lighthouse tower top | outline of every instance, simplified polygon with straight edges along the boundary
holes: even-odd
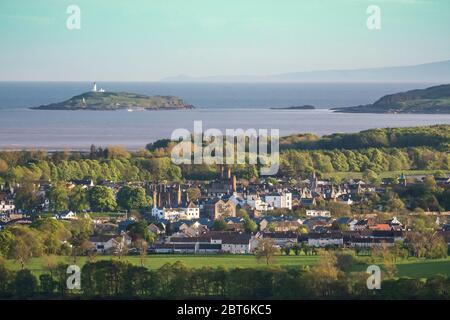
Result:
[[[97,86],[95,81],[93,87],[91,91],[94,92],[98,92],[102,93],[106,91],[102,88],[98,89],[97,90]]]

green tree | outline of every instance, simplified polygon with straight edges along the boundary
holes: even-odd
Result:
[[[146,208],[151,206],[151,202],[149,198],[147,198],[146,193],[144,188],[140,187],[135,187],[123,186],[119,191],[117,195],[117,202],[119,206],[127,210],[138,209]]]
[[[0,256],[0,298],[3,298],[8,296],[10,292],[10,283],[12,282],[13,278],[13,272],[8,269],[6,259]]]
[[[405,209],[405,205],[401,199],[397,198],[390,198],[386,203],[386,210],[390,212],[401,212]]]
[[[1,230],[0,233],[0,256],[6,257],[10,256],[11,249],[13,245],[14,237],[14,235],[7,229],[5,230]]]
[[[8,170],[8,164],[5,160],[1,159],[0,160],[0,175],[1,175],[5,174]]]
[[[89,206],[88,199],[88,191],[84,188],[80,186],[75,186],[69,193],[69,200],[68,205],[69,209],[75,212],[81,212],[87,210]]]
[[[353,255],[349,253],[337,253],[336,256],[336,265],[341,271],[346,272],[350,271],[353,266],[355,262],[355,259]]]
[[[213,226],[213,230],[218,231],[223,231],[227,229],[227,225],[225,221],[222,219],[218,219],[214,221]]]
[[[41,274],[39,277],[40,286],[40,290],[43,294],[48,296],[53,294],[56,289],[58,284],[53,278],[50,274]]]
[[[269,238],[267,239],[263,239],[259,240],[258,244],[255,250],[255,254],[258,261],[264,260],[266,264],[267,265],[268,265],[272,262],[273,262],[275,255],[279,253],[279,250],[275,244],[274,240]]]
[[[81,246],[93,233],[93,226],[92,222],[90,218],[85,218],[81,219],[78,219],[74,221],[71,221],[71,222],[68,228],[72,235],[71,242],[72,246]]]
[[[46,196],[49,201],[49,207],[50,211],[54,212],[58,212],[63,211],[68,209],[68,193],[66,188],[60,184],[58,184],[48,188],[50,189],[46,192]]]
[[[197,187],[192,187],[187,189],[187,194],[190,201],[194,201],[198,200],[201,196],[201,190]]]
[[[112,189],[104,186],[95,186],[90,190],[89,195],[89,201],[91,209],[95,211],[99,211],[101,212],[114,210],[117,206],[116,200],[113,193]]]
[[[15,202],[17,209],[20,209],[27,213],[31,213],[42,203],[42,199],[38,196],[35,189],[33,184],[27,183],[17,189],[15,198]]]
[[[16,274],[14,279],[11,284],[11,288],[13,293],[15,297],[20,298],[34,298],[38,290],[38,283],[36,277],[32,274],[30,270],[19,270]]]
[[[367,182],[371,184],[379,185],[381,182],[381,180],[375,171],[368,169],[363,172],[363,179]]]
[[[24,226],[14,226],[10,228],[10,230],[14,236],[14,240],[10,249],[10,254],[9,258],[13,259],[20,263],[22,269],[24,269],[26,263],[33,257],[37,257],[42,256],[44,250],[44,246],[41,233],[38,231],[28,227]]]
[[[148,248],[148,244],[145,240],[141,239],[137,239],[139,240],[135,241],[135,245],[138,250],[139,253],[141,266],[144,267],[144,263]]]
[[[127,230],[129,234],[133,241],[138,241],[136,240],[141,239],[147,242],[152,242],[153,237],[153,233],[148,230],[148,225],[145,220],[137,222],[132,223],[127,226]]]
[[[257,228],[257,227],[256,223],[252,220],[250,218],[246,217],[245,219],[244,217],[244,221],[243,225],[245,232],[250,233],[252,233],[256,232]]]
[[[337,260],[336,255],[332,252],[327,251],[323,251],[320,256],[318,263],[313,267],[308,275],[309,277],[309,285],[314,294],[320,297],[326,297],[332,294],[333,283],[337,282],[340,272],[337,266]]]

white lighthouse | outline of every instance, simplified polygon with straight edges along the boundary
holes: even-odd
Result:
[[[95,81],[93,87],[91,91],[94,92],[105,92],[105,90],[103,88],[97,89],[97,86]]]

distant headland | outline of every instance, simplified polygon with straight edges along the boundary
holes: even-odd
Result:
[[[31,109],[40,110],[87,110],[100,111],[123,110],[133,111],[136,110],[173,110],[194,109],[194,106],[186,103],[180,98],[173,96],[149,96],[140,94],[125,92],[109,92],[101,88],[97,90],[97,84],[94,83],[92,90],[73,97],[65,101],[36,107],[32,107]]]
[[[450,84],[446,84],[422,89],[413,90],[384,96],[372,104],[349,107],[336,108],[332,109],[337,112],[350,113],[395,113],[434,114],[450,114]]]

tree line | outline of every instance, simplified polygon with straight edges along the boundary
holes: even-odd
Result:
[[[280,142],[280,147],[283,149],[324,150],[341,149],[347,149],[352,150],[372,148],[398,148],[421,147],[425,146],[444,151],[448,150],[450,138],[450,125],[433,125],[431,126],[395,128],[385,128],[371,129],[355,133],[337,133],[320,137],[312,134],[300,134],[283,137]]]
[[[382,281],[380,290],[369,290],[366,285],[369,274],[362,272],[343,272],[335,261],[329,257],[320,260],[316,266],[310,268],[282,268],[278,267],[258,268],[236,268],[230,269],[205,267],[196,269],[187,267],[182,263],[166,264],[155,270],[151,270],[119,260],[106,260],[86,263],[81,270],[81,290],[67,290],[67,265],[61,264],[49,268],[38,277],[26,269],[15,272],[11,271],[0,260],[0,297],[5,299],[12,298],[59,298],[63,299],[122,298],[155,299],[191,299],[195,298],[248,299],[417,299],[450,299],[450,280],[447,276],[436,275],[425,280],[405,278],[386,278]]]
[[[415,148],[402,149],[396,148],[373,148],[354,150],[335,149],[333,150],[317,150],[315,151],[290,149],[283,152],[280,157],[280,170],[279,174],[283,176],[310,176],[314,170],[322,173],[343,172],[363,172],[372,171],[376,173],[387,171],[414,170],[450,170],[450,156],[448,152],[444,152],[425,147],[417,147]]]

